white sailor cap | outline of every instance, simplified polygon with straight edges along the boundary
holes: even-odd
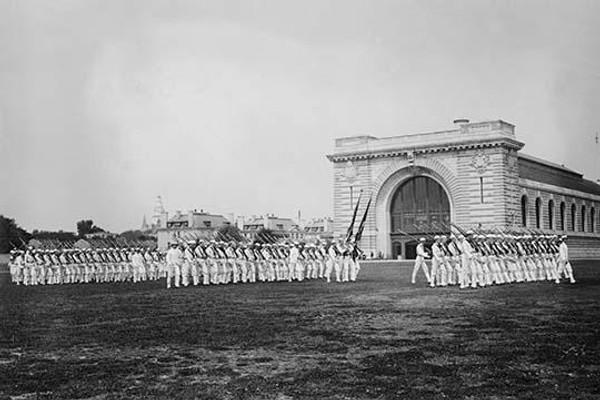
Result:
[[[423,237],[422,236],[419,240],[419,242],[424,242],[427,240]]]

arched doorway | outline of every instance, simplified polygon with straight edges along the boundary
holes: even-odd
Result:
[[[450,204],[446,190],[435,180],[426,176],[418,176],[409,179],[401,184],[393,195],[390,208],[391,228],[390,234],[392,243],[393,257],[401,256],[406,259],[415,259],[417,243],[410,237],[429,236],[437,234],[450,234]]]

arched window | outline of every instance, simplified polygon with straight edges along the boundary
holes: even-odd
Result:
[[[586,207],[584,204],[581,209],[581,232],[585,232],[586,218]]]
[[[565,229],[565,211],[566,207],[564,202],[561,202],[560,209],[560,229],[564,231]]]
[[[571,222],[570,229],[573,231],[575,231],[576,223],[576,205],[574,204],[572,204],[571,209]]]
[[[526,195],[523,195],[521,199],[521,210],[522,222],[522,226],[525,227],[527,226],[527,222],[528,204],[528,200]]]
[[[407,232],[411,233],[434,232],[439,232],[449,228],[450,218],[450,205],[448,197],[444,189],[438,182],[431,178],[423,176],[418,176],[408,180],[397,189],[392,201],[391,210],[391,216],[392,232],[396,233]]]
[[[548,205],[548,213],[549,229],[554,229],[554,202],[553,200],[549,200]]]
[[[594,231],[595,233],[595,209],[593,206],[590,211],[590,225],[589,231],[593,233]]]
[[[535,207],[536,227],[538,229],[542,228],[541,227],[541,206],[542,202],[540,198],[538,197],[536,200]]]

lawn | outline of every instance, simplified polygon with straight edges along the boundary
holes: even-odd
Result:
[[[431,289],[422,281],[410,286],[407,264],[382,263],[365,265],[356,284],[327,284],[321,281],[246,284],[187,288],[166,291],[164,281],[139,284],[101,284],[25,287],[10,285],[7,273],[0,275],[0,396],[21,398],[168,399],[520,399],[600,399],[600,268],[593,262],[574,264],[578,284],[529,283],[469,290],[452,287]]]

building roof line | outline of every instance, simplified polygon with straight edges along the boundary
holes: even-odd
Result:
[[[501,138],[496,138],[493,140],[487,139],[469,143],[462,143],[450,142],[420,147],[416,146],[411,147],[409,146],[391,150],[374,151],[359,151],[326,155],[327,159],[331,161],[343,161],[347,159],[365,159],[387,157],[391,156],[406,155],[410,152],[419,153],[448,152],[446,151],[503,146],[514,149],[519,150],[524,147],[524,143],[520,142],[515,139],[505,137]]]
[[[361,138],[368,138],[372,140],[381,140],[392,139],[416,136],[424,136],[444,134],[453,133],[461,133],[461,127],[456,127],[451,129],[446,129],[436,130],[424,132],[414,132],[389,136],[381,137],[375,136],[368,134],[362,134],[349,136],[337,137],[334,139],[339,140]],[[495,124],[506,125],[512,128],[516,126],[501,119],[496,119],[494,120],[490,120],[474,122],[469,122],[463,125],[475,128],[484,126],[488,126],[491,124]]]
[[[525,160],[533,162],[538,164],[556,169],[575,175],[579,177],[583,177],[583,174],[579,172],[564,166],[565,165],[560,165],[540,158],[524,153],[518,153],[518,157]]]

